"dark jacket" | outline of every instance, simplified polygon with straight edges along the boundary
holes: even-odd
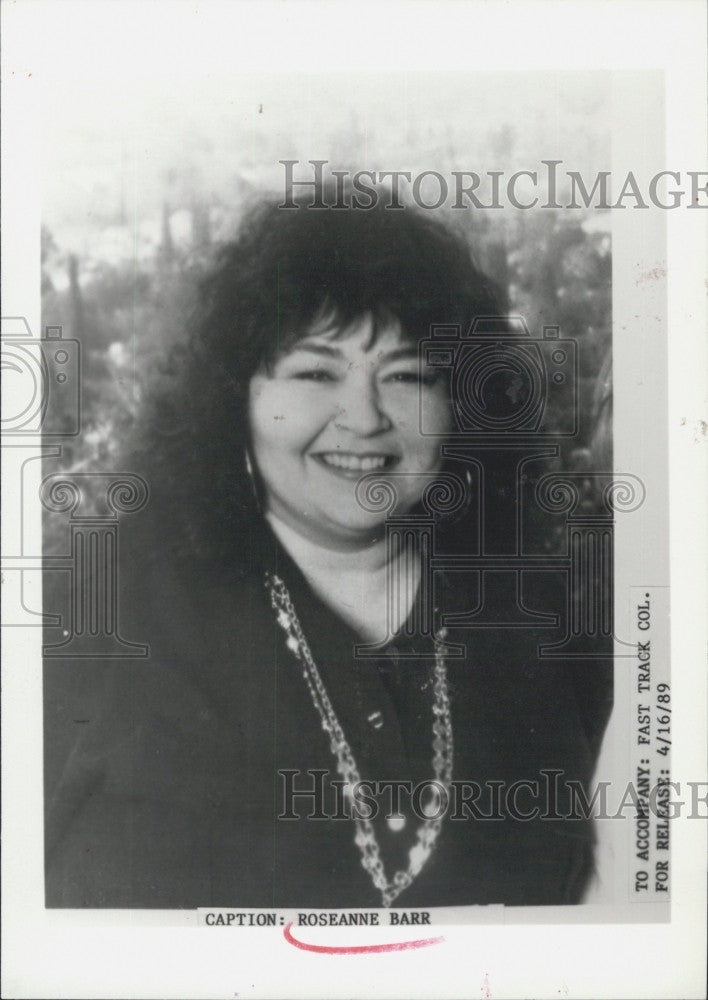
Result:
[[[181,561],[168,565],[151,550],[149,523],[136,532],[123,552],[119,614],[124,639],[150,644],[148,658],[47,658],[45,668],[46,900],[49,907],[370,907],[382,903],[362,865],[351,819],[308,818],[318,804],[311,796],[286,801],[284,771],[295,771],[294,789],[313,789],[317,771],[324,772],[322,811],[331,818],[338,804],[329,780],[341,777],[298,663],[287,647],[262,580],[266,565],[284,578],[316,661],[363,778],[417,782],[432,778],[432,647],[420,638],[413,647],[430,655],[409,660],[403,640],[390,644],[397,655],[361,660],[352,653],[357,636],[314,596],[300,572],[270,535],[255,544],[253,565],[243,574],[207,574]],[[451,631],[450,640],[466,643],[467,656],[447,661],[454,734],[454,764],[459,818],[446,817],[434,852],[418,878],[395,902],[402,906],[485,904],[531,905],[579,903],[592,868],[592,827],[584,819],[518,819],[504,794],[515,781],[540,782],[537,800],[521,788],[516,801],[521,812],[539,804],[557,817],[568,811],[567,780],[588,788],[611,703],[610,660],[563,663],[537,658],[538,630],[499,628]],[[374,821],[388,877],[407,866],[418,822],[409,813],[404,830],[391,832],[381,816]],[[443,611],[470,608],[475,600],[475,578],[438,576],[435,601]],[[526,603],[543,611],[563,611],[561,595],[551,598],[542,574],[528,574]],[[61,610],[61,586],[49,586],[47,610]],[[559,781],[556,806],[543,791]],[[494,782],[503,790],[496,809],[491,798]],[[471,817],[459,803],[464,797],[475,802]],[[291,805],[299,819],[278,818]]]

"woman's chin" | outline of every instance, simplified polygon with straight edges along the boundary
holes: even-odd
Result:
[[[321,539],[323,544],[330,546],[341,545],[345,546],[364,547],[377,541],[384,536],[386,520],[379,515],[364,515],[360,509],[358,515],[346,516],[339,516],[333,512],[323,515],[313,517],[310,523],[311,536],[314,540]]]
[[[268,516],[274,518],[311,543],[330,549],[358,549],[365,548],[384,538],[386,519],[381,513],[373,514],[363,511],[357,505],[355,510],[345,510],[341,504],[338,508],[329,507],[325,510],[312,507],[306,511],[302,510],[295,511],[272,507]]]

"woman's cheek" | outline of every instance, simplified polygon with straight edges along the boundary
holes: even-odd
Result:
[[[453,413],[450,399],[444,387],[440,385],[436,386],[428,390],[428,397],[425,402],[426,416],[425,422],[426,434],[435,435],[446,437],[453,428]],[[418,407],[416,414],[416,427],[420,427],[420,421],[419,417],[420,407]]]
[[[270,452],[281,452],[284,456],[302,452],[317,437],[336,411],[326,394],[319,387],[291,380],[266,379],[252,386],[250,411],[251,431],[255,448],[260,444],[267,446]]]
[[[293,412],[292,401],[288,397],[287,389],[279,382],[269,379],[259,379],[252,382],[250,397],[250,412],[251,426],[255,435],[261,435],[269,438],[278,433],[278,425],[284,423]]]

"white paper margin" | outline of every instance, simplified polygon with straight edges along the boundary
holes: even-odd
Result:
[[[114,927],[108,914],[93,914],[89,928],[82,914],[46,912],[42,907],[41,678],[38,629],[3,641],[3,995],[17,997],[265,997],[272,996],[551,997],[698,997],[704,995],[705,885],[705,822],[672,822],[673,899],[671,924],[589,924],[444,927],[444,945],[400,954],[336,957],[298,952],[265,931],[150,927],[147,915],[134,914],[132,926]],[[159,74],[169,65],[194,74],[235,65],[241,70],[418,69],[665,69],[669,168],[682,171],[703,169],[706,154],[705,115],[706,42],[703,3],[680,0],[600,3],[363,3],[192,4],[174,0],[143,3],[18,0],[3,3],[3,315],[22,315],[39,330],[38,268],[40,192],[37,117],[38,84],[43,74],[103,75]],[[667,214],[669,305],[672,673],[675,714],[674,775],[688,780],[705,780],[706,436],[705,430],[706,312],[705,305],[706,225],[702,213],[676,210]],[[358,943],[352,928],[327,932],[331,944]],[[387,932],[387,941],[410,936],[404,928]]]

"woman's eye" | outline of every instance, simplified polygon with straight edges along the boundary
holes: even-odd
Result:
[[[304,380],[318,382],[334,381],[335,377],[333,373],[323,369],[318,368],[316,369],[309,369],[294,373],[292,377],[299,380]]]
[[[407,385],[412,385],[417,386],[421,385],[426,386],[432,386],[436,382],[438,377],[436,372],[431,372],[415,370],[416,371],[405,371],[392,373],[391,375],[387,376],[386,381]]]

